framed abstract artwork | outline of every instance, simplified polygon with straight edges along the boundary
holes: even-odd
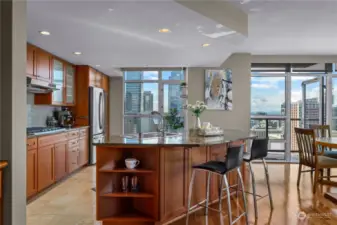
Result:
[[[232,111],[233,107],[232,96],[232,70],[230,69],[216,70],[210,69],[205,71],[205,104],[207,105],[208,109]]]

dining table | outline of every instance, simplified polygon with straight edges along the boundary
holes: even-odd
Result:
[[[320,145],[323,146],[333,149],[337,149],[337,137],[318,137],[320,138],[316,138],[316,145]],[[325,193],[324,196],[325,198],[329,200],[335,204],[337,204],[337,189],[335,192],[331,192],[331,191]]]

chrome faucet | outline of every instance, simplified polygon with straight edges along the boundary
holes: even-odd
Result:
[[[159,128],[159,122],[157,126],[157,131],[162,133],[162,137],[166,136],[165,135],[165,128],[166,126],[164,117],[160,112],[156,111],[152,111],[151,114],[153,116],[155,115],[160,117],[161,119],[160,125],[161,124],[162,124],[162,128]]]

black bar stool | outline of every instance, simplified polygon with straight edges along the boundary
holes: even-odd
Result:
[[[266,163],[264,159],[267,155],[268,151],[268,139],[254,139],[252,143],[251,151],[249,152],[244,152],[243,156],[243,160],[248,163],[252,179],[252,183],[254,203],[255,219],[259,218],[258,217],[257,204],[257,200],[258,200],[267,196],[269,196],[269,200],[271,209],[273,209],[273,203],[270,186],[268,169]],[[262,159],[263,164],[264,166],[265,174],[268,190],[268,195],[262,196],[256,194],[256,186],[254,173],[250,162],[257,159]],[[259,199],[256,199],[258,195]]]
[[[220,190],[226,190],[227,196],[228,213],[229,223],[231,225],[237,222],[242,216],[246,216],[246,225],[248,225],[247,205],[246,198],[244,190],[244,186],[240,169],[240,167],[243,161],[243,157],[244,145],[236,147],[230,147],[227,149],[227,153],[225,161],[211,161],[201,164],[193,166],[192,177],[190,181],[189,192],[188,205],[188,209],[186,217],[186,225],[188,225],[189,220],[189,216],[191,208],[191,201],[194,181],[195,179],[196,171],[207,171],[207,183],[206,202],[205,206],[198,204],[201,206],[205,207],[205,214],[208,215],[208,209],[214,210],[222,213],[222,195],[223,191]],[[239,177],[240,183],[242,189],[242,193],[244,204],[244,212],[240,215],[233,221],[232,218],[231,205],[229,187],[228,181],[226,175],[229,172],[234,170],[236,169]],[[219,190],[219,210],[216,210],[209,207],[210,182],[211,174],[212,173],[222,176],[221,182],[221,186]]]

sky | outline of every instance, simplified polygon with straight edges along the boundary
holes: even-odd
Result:
[[[266,112],[271,115],[281,115],[281,104],[285,102],[285,77],[251,77],[251,112]],[[302,89],[301,85],[303,81],[308,80],[314,78],[309,76],[293,76],[291,79],[291,102],[296,102],[302,99]],[[315,83],[307,85],[307,98],[311,98],[318,97],[319,86],[318,83]]]

